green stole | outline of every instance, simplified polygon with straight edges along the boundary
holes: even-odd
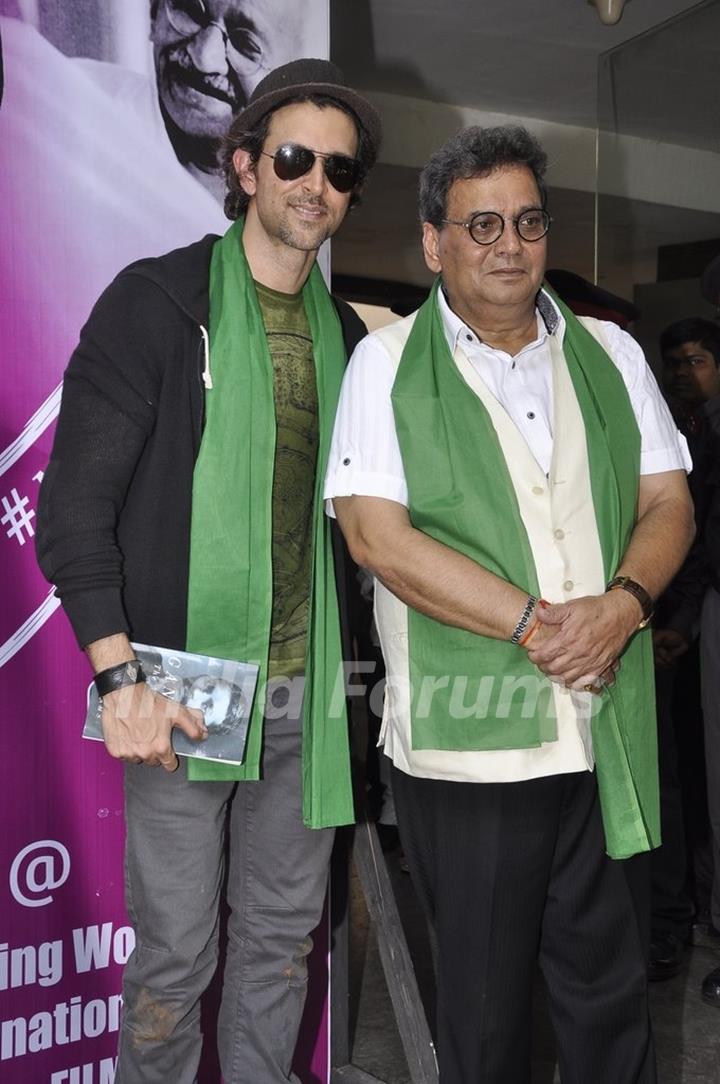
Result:
[[[418,312],[403,351],[392,392],[395,421],[409,493],[409,513],[414,526],[530,594],[540,594],[535,563],[503,451],[487,411],[462,378],[450,353],[437,303],[438,280],[431,295]],[[521,648],[451,627],[408,608],[408,627],[413,749],[482,750],[529,748],[557,738],[551,690]],[[625,650],[616,683],[595,704],[592,733],[608,853],[617,859],[659,845],[659,822],[652,650],[650,631],[635,634]],[[640,435],[623,379],[598,342],[562,303],[557,302],[567,324],[562,348],[585,426],[593,501],[607,583],[620,564],[635,525],[639,477]],[[481,705],[472,718],[460,717],[450,706],[456,680],[464,683],[463,703]],[[428,675],[441,675],[429,688]]]
[[[187,636],[187,649],[224,658],[259,663],[260,670],[243,765],[214,764],[202,759],[188,759],[188,776],[195,780],[258,780],[261,775],[262,732],[272,608],[272,493],[276,433],[272,364],[255,288],[242,245],[243,220],[237,220],[214,246],[210,269],[210,351],[213,389],[206,392],[206,422],[193,480]],[[345,350],[339,317],[318,268],[315,264],[302,292],[313,340],[318,398],[319,437],[314,496],[312,579],[303,707],[303,819],[310,828],[349,823],[354,819],[349,764],[347,715],[342,683],[343,671],[339,619],[329,521],[323,513],[322,490],[334,418],[345,365]]]

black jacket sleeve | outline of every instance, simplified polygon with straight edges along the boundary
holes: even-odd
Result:
[[[60,414],[51,457],[40,491],[36,545],[38,561],[46,578],[53,582],[81,646],[108,635],[129,631],[122,598],[123,558],[117,539],[117,524],[130,481],[154,423],[159,381],[158,352],[173,305],[159,288],[134,276],[120,276],[105,291],[91,313],[65,374]],[[152,304],[152,319],[148,324],[148,293]]]
[[[358,640],[358,634],[363,625],[367,604],[361,595],[357,573],[358,568],[350,555],[344,538],[336,520],[331,519],[331,536],[334,558],[335,576],[341,622],[341,631],[343,658],[348,661],[355,658],[354,642]],[[348,361],[356,346],[367,334],[367,327],[351,306],[335,296],[334,300],[341,323],[346,353]]]
[[[340,320],[348,361],[356,346],[368,333],[366,326],[351,305],[339,298],[334,299]]]

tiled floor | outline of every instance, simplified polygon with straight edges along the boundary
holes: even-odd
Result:
[[[707,972],[720,964],[720,956],[710,949],[688,949],[686,969],[674,979],[651,985],[651,1002],[658,1056],[660,1084],[720,1084],[720,1009],[704,1005],[699,996],[700,982]],[[380,962],[374,935],[369,925],[359,884],[353,882],[352,892],[351,997],[354,1021],[353,1063],[386,1084],[411,1084]],[[394,888],[423,997],[431,1004],[433,993],[432,965],[425,927],[409,878],[399,870],[397,858],[390,857],[389,864]],[[557,1084],[552,1035],[540,988],[536,1000],[534,1047],[533,1084]]]

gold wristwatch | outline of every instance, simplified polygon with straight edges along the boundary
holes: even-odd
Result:
[[[642,608],[643,616],[637,627],[638,630],[644,628],[649,624],[654,612],[654,603],[652,598],[644,587],[629,577],[625,576],[615,576],[606,587],[606,593],[615,589],[622,589],[628,592],[638,601]]]

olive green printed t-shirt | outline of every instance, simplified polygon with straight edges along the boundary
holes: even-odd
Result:
[[[256,282],[255,287],[266,331],[274,375],[274,394],[277,431],[272,499],[272,546],[273,598],[268,677],[292,677],[304,673],[312,570],[313,524],[313,503],[318,443],[318,404],[312,339],[301,292],[291,295],[278,292]]]

